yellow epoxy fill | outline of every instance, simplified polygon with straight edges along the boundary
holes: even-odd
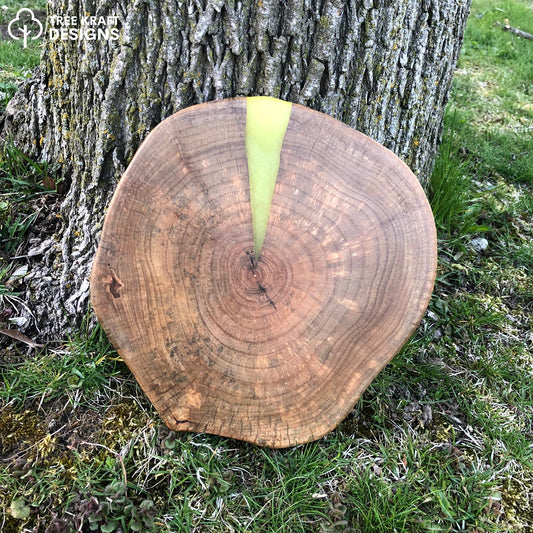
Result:
[[[257,260],[260,254],[266,234],[271,202],[279,169],[281,148],[288,124],[292,106],[291,103],[268,97],[249,97],[246,101],[246,126],[245,139],[249,178],[254,244],[254,254]]]

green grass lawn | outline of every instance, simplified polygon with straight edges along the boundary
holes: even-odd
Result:
[[[22,2],[18,0],[1,0],[0,5],[0,27],[1,31],[0,46],[0,111],[4,108],[9,98],[13,95],[20,80],[29,76],[33,68],[38,65],[41,50],[40,45],[41,39],[29,41],[28,47],[24,48],[21,40],[13,40],[8,33],[8,24],[16,17],[18,10],[23,7],[33,9],[35,13],[46,12],[46,0],[30,0]]]
[[[219,437],[200,434],[175,434],[166,428],[99,328],[84,327],[66,346],[28,350],[23,345],[0,356],[0,488],[0,530],[7,532],[32,531],[85,531],[236,532],[496,532],[533,531],[533,42],[503,31],[495,22],[505,23],[533,34],[533,4],[526,0],[475,0],[447,111],[444,138],[429,192],[439,232],[439,262],[436,286],[426,316],[412,339],[369,387],[346,420],[320,441],[285,450],[270,450]],[[14,217],[22,212],[22,226],[32,207],[13,209],[20,195],[37,197],[52,195],[40,187],[48,169],[19,160],[6,147],[0,155],[0,178],[8,178],[0,199],[3,240],[24,238],[23,228],[13,229]],[[27,60],[0,50],[3,80],[15,79],[38,61],[38,50]],[[0,273],[0,302],[24,305],[9,282],[18,265],[8,263]]]

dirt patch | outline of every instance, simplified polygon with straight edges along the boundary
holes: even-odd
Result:
[[[64,399],[59,399],[49,404],[40,406],[35,402],[28,403],[24,409],[20,411],[7,407],[2,408],[0,419],[0,461],[8,464],[13,474],[23,474],[46,458],[47,462],[62,458],[82,442],[89,442],[93,439],[97,439],[101,429],[103,414],[98,410],[87,408],[70,409],[66,407]]]

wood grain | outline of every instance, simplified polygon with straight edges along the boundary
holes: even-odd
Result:
[[[268,227],[260,260],[252,262],[253,239],[245,146],[246,99],[213,101],[180,111],[157,126],[141,146],[119,184],[108,211],[91,275],[91,295],[95,312],[105,331],[168,426],[176,430],[208,432],[273,447],[286,447],[319,438],[336,426],[347,414],[366,387],[406,342],[423,316],[432,290],[436,272],[436,234],[432,214],[423,190],[410,170],[391,152],[360,133],[327,116],[294,104],[284,141]]]

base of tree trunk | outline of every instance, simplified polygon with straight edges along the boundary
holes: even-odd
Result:
[[[59,166],[59,173],[70,186],[60,208],[61,229],[43,240],[40,263],[30,262],[32,274],[26,289],[33,316],[27,324],[39,330],[41,339],[63,337],[66,330],[79,324],[87,312],[89,299],[89,275],[105,212],[116,185],[142,140],[160,121],[183,108],[200,102],[235,96],[267,95],[299,103],[333,116],[387,146],[409,165],[424,186],[428,182],[441,132],[443,115],[468,13],[470,2],[415,0],[400,2],[356,0],[269,0],[246,2],[185,0],[176,4],[173,0],[70,0],[49,0],[48,15],[78,15],[117,16],[120,40],[68,41],[45,39],[42,62],[32,79],[24,83],[9,104],[0,131],[2,138],[12,137],[19,148],[37,160],[43,159]]]

